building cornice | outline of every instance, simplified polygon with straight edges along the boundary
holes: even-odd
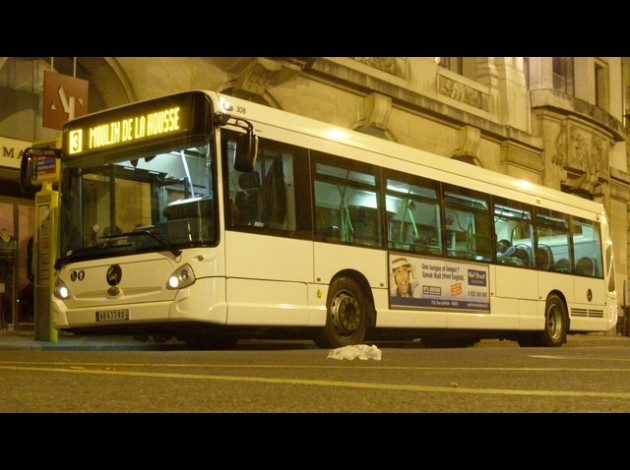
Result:
[[[626,140],[626,130],[622,122],[616,119],[611,115],[602,109],[583,100],[551,89],[539,89],[530,91],[531,106],[533,110],[542,108],[552,110],[557,113],[568,115],[587,121],[591,124],[599,128],[605,133],[610,135],[616,142],[621,142]]]
[[[501,125],[454,106],[409,89],[391,81],[383,79],[377,76],[367,74],[325,58],[319,58],[303,69],[303,74],[311,78],[368,95],[375,92],[391,97],[394,106],[439,122],[446,123],[454,127],[472,126],[480,129],[485,137],[499,141],[514,140],[525,146],[540,151],[543,146],[541,139],[530,134],[509,126]]]

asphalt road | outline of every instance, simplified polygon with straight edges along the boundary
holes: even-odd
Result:
[[[630,348],[623,346],[552,348],[520,348],[509,344],[461,349],[431,349],[385,344],[378,348],[381,360],[336,360],[328,357],[329,351],[284,343],[276,348],[266,342],[262,348],[253,346],[232,351],[112,351],[0,350],[0,371],[2,395],[0,412],[7,413],[317,413],[630,413]]]

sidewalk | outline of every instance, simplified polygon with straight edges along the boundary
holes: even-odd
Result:
[[[185,349],[184,343],[174,340],[163,342],[157,342],[152,339],[142,341],[131,336],[76,335],[59,331],[57,341],[37,341],[33,330],[11,330],[9,331],[0,331],[0,351],[5,350],[108,350],[180,350]]]
[[[124,350],[151,350],[156,351],[179,350],[187,350],[186,344],[173,339],[165,342],[157,342],[152,339],[141,341],[130,336],[75,335],[70,333],[60,332],[57,341],[36,341],[32,330],[14,330],[12,331],[0,331],[0,350],[97,350],[101,351]],[[615,346],[630,347],[630,337],[622,336],[611,336],[600,333],[569,335],[565,347],[590,347]],[[508,346],[518,347],[517,343],[512,341],[484,340],[480,343],[479,347]]]

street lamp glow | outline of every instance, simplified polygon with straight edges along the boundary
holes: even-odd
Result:
[[[343,130],[335,128],[336,129],[330,129],[327,133],[330,138],[336,140],[344,140],[348,138],[349,134]]]
[[[520,187],[524,189],[531,189],[534,187],[532,183],[530,181],[524,180],[518,180],[516,184]]]

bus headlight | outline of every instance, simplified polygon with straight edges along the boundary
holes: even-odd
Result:
[[[55,282],[54,291],[54,296],[58,298],[58,299],[65,300],[71,297],[70,291],[69,290],[65,284],[61,279],[57,278]]]
[[[181,288],[186,287],[194,283],[196,279],[192,268],[189,264],[185,264],[173,272],[169,277],[167,283],[167,288],[172,290]]]

